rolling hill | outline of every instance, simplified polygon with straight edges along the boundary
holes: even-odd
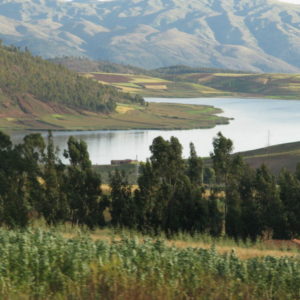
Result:
[[[41,58],[32,56],[29,51],[21,51],[15,47],[0,46],[0,129],[5,131],[21,129],[62,130],[120,129],[145,128],[152,128],[157,129],[213,127],[218,124],[227,124],[229,120],[223,117],[217,116],[221,111],[213,107],[207,106],[160,104],[146,104],[142,96],[121,92],[116,88],[109,85],[104,85],[96,81],[69,70],[63,66],[52,63]]]
[[[15,47],[9,47],[0,45],[0,127],[8,127],[42,128],[53,129],[60,128],[51,121],[56,121],[64,119],[63,115],[67,116],[87,118],[90,114],[96,116],[99,114],[106,115],[114,112],[118,103],[126,103],[143,104],[143,99],[138,96],[121,93],[116,88],[106,85],[102,85],[90,79],[82,77],[62,66],[51,63],[40,58],[32,56],[28,51],[21,51]]]
[[[273,0],[203,0],[199,1],[171,0],[138,0],[134,1],[118,0],[111,1],[81,0],[66,1],[52,0],[0,0],[0,37],[6,43],[28,48],[35,53],[44,57],[69,56],[83,56],[95,59],[100,59],[147,68],[156,68],[180,64],[195,66],[245,70],[252,72],[300,72],[300,6],[280,2]]]
[[[167,80],[171,80],[175,82],[182,82],[204,86],[223,93],[225,95],[231,94],[233,96],[238,96],[265,97],[277,99],[300,99],[300,74],[266,73],[259,74],[251,73],[238,73],[222,71],[223,72],[217,71],[204,72],[201,70],[195,69],[191,69],[190,73],[186,73],[182,67],[183,71],[174,72],[174,68],[169,68],[166,70],[164,69],[160,76],[161,77]]]

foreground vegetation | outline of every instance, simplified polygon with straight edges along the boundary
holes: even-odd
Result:
[[[8,231],[1,228],[0,235],[1,269],[0,274],[0,297],[6,299],[137,299],[298,299],[300,295],[300,258],[272,257],[253,258],[245,260],[239,259],[234,250],[226,254],[218,254],[214,246],[209,249],[169,247],[161,240],[129,238],[124,237],[111,243],[103,241],[93,241],[85,235],[74,238],[66,238],[56,233],[38,230],[32,231]]]

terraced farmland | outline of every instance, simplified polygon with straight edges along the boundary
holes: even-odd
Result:
[[[145,75],[128,74],[110,73],[101,73],[98,72],[94,73],[84,73],[84,76],[94,79],[103,84],[113,85],[124,92],[139,94],[143,96],[154,97],[199,97],[228,96],[232,94],[230,93],[222,91],[197,83],[168,80],[156,77],[153,77]]]

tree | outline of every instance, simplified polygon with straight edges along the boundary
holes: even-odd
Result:
[[[160,182],[159,178],[155,174],[151,162],[147,161],[145,164],[141,164],[140,167],[138,181],[138,186],[140,188],[136,190],[134,194],[134,199],[135,207],[137,222],[137,228],[142,231],[150,231],[154,228],[158,231],[159,226],[160,228],[160,223],[155,216],[157,211],[160,210],[158,203],[157,197],[156,197]]]
[[[299,219],[300,211],[300,182],[298,178],[297,170],[295,176],[286,170],[282,170],[279,177],[280,195],[284,208],[286,215],[287,228],[286,237],[291,239],[299,236],[300,230],[300,217]]]
[[[78,141],[73,137],[71,136],[68,141],[68,150],[64,152],[64,156],[70,160],[70,166],[68,166],[68,183],[66,191],[69,198],[70,203],[72,223],[75,224],[84,224],[92,228],[102,223],[103,217],[103,212],[104,208],[101,203],[101,197],[102,193],[101,188],[101,180],[100,175],[93,171],[92,166],[87,149],[87,144],[83,141]]]
[[[137,225],[135,220],[136,212],[136,207],[133,205],[132,188],[129,184],[126,176],[124,172],[120,173],[117,169],[113,174],[110,174],[110,178],[111,196],[111,210],[112,224],[116,226],[124,227],[134,227]]]
[[[254,242],[262,233],[262,222],[260,212],[260,207],[256,197],[255,198],[256,193],[255,182],[255,171],[250,168],[249,165],[245,165],[242,173],[239,179],[239,192],[241,196],[241,213],[242,225],[241,232],[241,236],[245,241],[248,237]]]
[[[203,183],[210,185],[214,184],[216,179],[215,176],[215,171],[214,169],[209,167],[205,167],[203,173]]]
[[[255,196],[257,201],[260,208],[260,218],[262,225],[264,231],[268,238],[286,238],[286,216],[283,204],[280,198],[279,190],[276,184],[275,178],[271,174],[265,165],[262,165],[256,172],[255,188],[256,188]]]
[[[218,182],[227,184],[227,178],[230,171],[231,165],[231,154],[233,150],[233,143],[231,140],[224,137],[220,131],[217,135],[217,137],[213,139],[213,151],[210,155],[213,163],[214,170],[215,170]]]
[[[191,183],[195,185],[201,185],[203,182],[203,163],[201,158],[197,156],[197,155],[194,144],[192,143],[190,143],[190,156],[188,159],[188,163],[187,174],[190,179]]]
[[[226,193],[224,205],[224,225],[223,223],[224,232],[227,233],[227,226],[228,216],[227,218],[229,199],[234,195],[227,195],[230,190],[228,186],[228,179],[231,172],[232,164],[231,152],[233,151],[233,143],[231,140],[224,137],[220,131],[213,140],[213,152],[210,154],[218,183],[225,185],[225,191]],[[234,197],[236,198],[237,196],[235,193]]]
[[[238,190],[238,183],[233,180],[229,179],[228,185],[226,187],[226,205],[225,224],[226,234],[237,239],[241,236],[242,223],[241,220],[241,202],[242,202],[239,191]]]
[[[46,220],[48,224],[56,224],[59,222],[67,221],[69,218],[70,210],[70,206],[65,187],[67,180],[65,172],[65,167],[61,161],[58,157],[59,149],[55,147],[52,134],[53,133],[49,132],[46,153],[44,157],[44,172],[43,176],[44,184],[44,194],[43,201],[37,206],[42,213]]]
[[[31,134],[25,136],[23,144],[16,146],[21,156],[23,161],[22,166],[24,174],[27,178],[25,182],[26,182],[26,187],[23,187],[27,190],[33,212],[44,200],[45,196],[44,189],[42,181],[43,174],[43,170],[42,166],[45,154],[44,152],[46,147],[43,137],[39,134]]]
[[[25,163],[20,150],[21,146],[13,147],[9,137],[0,131],[0,202],[2,206],[1,209],[1,218],[0,223],[4,223],[10,227],[26,227],[29,222],[29,212],[31,208],[29,195],[27,187],[28,179],[26,171],[24,168]]]
[[[224,217],[219,207],[218,195],[212,191],[210,197],[209,196],[208,209],[208,223],[209,221],[208,227],[209,233],[213,236],[220,236],[222,232],[223,223],[223,219]]]

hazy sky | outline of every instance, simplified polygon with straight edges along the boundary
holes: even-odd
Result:
[[[285,2],[289,3],[298,4],[300,5],[300,0],[278,0],[281,2]]]
[[[277,0],[280,2],[285,2],[289,3],[298,4],[300,5],[300,0]],[[112,1],[110,0],[97,0],[100,1]],[[63,0],[66,1],[73,1],[71,0]]]

